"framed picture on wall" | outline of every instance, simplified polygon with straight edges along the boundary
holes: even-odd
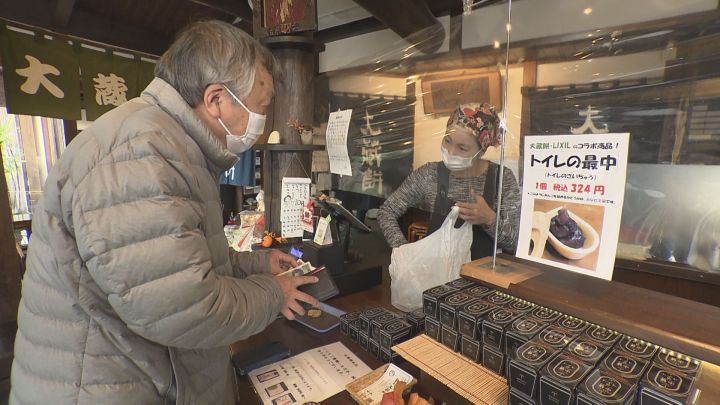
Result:
[[[499,70],[461,70],[425,75],[421,79],[421,87],[423,95],[424,114],[448,115],[459,105],[464,103],[487,102],[496,107],[496,111],[500,111],[502,106],[501,77]]]
[[[253,0],[253,33],[256,38],[263,38],[271,36],[284,35],[305,31],[314,31],[317,27],[316,0]]]

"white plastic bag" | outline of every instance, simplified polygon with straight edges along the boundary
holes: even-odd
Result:
[[[458,207],[453,207],[440,228],[435,232],[416,242],[403,245],[397,248],[393,249],[389,271],[391,278],[391,304],[402,311],[411,311],[422,307],[422,292],[430,288],[458,278],[461,266],[471,261],[472,228],[470,224],[466,223],[456,230],[455,223],[458,217]]]

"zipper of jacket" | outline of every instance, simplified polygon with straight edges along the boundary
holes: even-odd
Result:
[[[166,403],[175,404],[179,403],[180,395],[180,384],[178,380],[176,371],[175,362],[175,356],[173,350],[168,346],[168,351],[172,374],[170,384],[168,388],[168,391],[165,396],[166,400]],[[170,395],[174,387],[175,391],[175,400],[171,401]]]

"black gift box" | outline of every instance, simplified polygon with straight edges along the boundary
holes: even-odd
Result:
[[[368,338],[368,350],[372,356],[379,360],[380,360],[380,343],[376,340],[372,338]]]
[[[506,305],[507,308],[517,311],[519,313],[525,314],[532,311],[536,306],[536,305],[528,301],[523,300],[518,298],[515,298]]]
[[[359,319],[355,319],[355,320],[349,322],[348,325],[348,335],[353,341],[358,342],[359,336],[359,331],[360,323]]]
[[[701,369],[701,361],[686,355],[663,348],[659,350],[654,361],[654,363],[662,367],[677,370],[685,375],[694,377],[698,375]]]
[[[634,403],[637,385],[620,378],[609,372],[603,369],[596,369],[577,387],[577,405],[628,405]]]
[[[694,404],[699,391],[694,388],[696,380],[694,377],[688,376],[676,370],[661,367],[656,364],[652,364],[640,383],[639,403],[646,405],[677,405]]]
[[[356,320],[359,318],[359,312],[349,312],[340,316],[341,324],[341,332],[347,335],[349,334],[349,325],[348,327],[349,322]]]
[[[493,305],[499,306],[503,306],[507,304],[512,301],[514,297],[504,293],[497,291],[492,291],[491,293],[481,298],[483,300]]]
[[[381,350],[383,349],[390,350],[393,346],[406,340],[412,337],[412,328],[406,321],[397,319],[397,320],[383,325],[380,331],[380,344]]]
[[[442,344],[451,350],[455,351],[455,352],[459,351],[460,337],[459,333],[455,330],[444,326],[442,326],[442,335],[441,340]]]
[[[657,351],[658,346],[649,342],[625,335],[616,346],[616,349],[621,350],[632,355],[633,356],[642,359],[651,359]]]
[[[529,399],[522,394],[512,389],[508,390],[508,405],[534,405],[537,403],[534,401]]]
[[[459,290],[474,286],[477,284],[473,281],[468,279],[463,278],[459,278],[446,283],[445,284],[445,285],[456,289]]]
[[[565,405],[574,404],[575,394],[575,389],[589,373],[593,367],[571,355],[565,353],[561,353],[549,362],[541,371],[538,402],[542,404]]]
[[[359,331],[361,332],[358,332],[358,343],[365,351],[369,350],[368,341],[368,334],[363,331]]]
[[[563,349],[578,335],[559,327],[556,325],[551,325],[542,330],[534,339],[542,343],[558,349]]]
[[[389,363],[398,364],[402,361],[402,357],[395,352],[391,350],[385,349],[381,349],[380,352],[380,360],[384,363]]]
[[[505,308],[497,308],[490,311],[484,318],[482,322],[482,341],[484,346],[488,346],[494,348],[495,350],[502,351],[503,347],[502,346],[505,330],[520,314],[512,310]]]
[[[480,285],[475,285],[470,287],[463,290],[462,291],[469,295],[470,295],[476,298],[481,298],[493,292],[495,290],[493,290],[488,287]]]
[[[370,328],[370,324],[373,319],[387,313],[386,309],[379,307],[374,307],[361,311],[358,318],[360,322],[360,326],[359,331],[365,331],[368,335],[371,333]]]
[[[466,336],[461,336],[461,354],[477,363],[481,363],[481,351],[482,347],[481,342],[477,340]]]
[[[431,317],[435,319],[439,319],[439,307],[441,299],[453,293],[458,291],[456,288],[445,285],[439,285],[423,292],[423,309],[426,316]]]
[[[530,315],[525,315],[513,321],[509,327],[505,331],[504,345],[503,346],[505,354],[512,356],[512,355],[516,349],[531,339],[548,325]]]
[[[474,301],[466,305],[457,312],[458,320],[458,331],[463,335],[474,339],[481,340],[481,332],[482,320],[487,313],[493,309],[498,308],[488,303],[478,300],[479,301]]]
[[[536,306],[530,313],[530,315],[536,318],[549,324],[554,322],[563,315],[559,312],[546,307]]]
[[[583,337],[579,337],[572,341],[565,350],[565,351],[570,354],[594,367],[611,348],[591,339],[587,339]]]
[[[565,315],[556,320],[556,325],[557,325],[573,333],[579,334],[583,332],[589,326],[588,322],[578,318],[573,317],[569,315]]]
[[[380,340],[380,332],[383,326],[389,323],[397,321],[399,319],[397,315],[389,312],[387,312],[371,320],[370,325],[370,332],[369,337],[373,338],[379,342]]]
[[[539,380],[539,370],[557,354],[560,350],[532,341],[526,343],[519,347],[515,353],[511,355],[507,372],[508,378],[508,382],[511,388],[521,393],[531,400],[537,398],[537,392]]]
[[[505,370],[505,358],[504,354],[490,347],[483,345],[483,349],[482,362],[483,366],[489,369],[499,375],[504,376]]]
[[[602,362],[600,368],[616,375],[630,382],[634,383],[638,382],[649,365],[651,361],[632,356],[621,350],[615,349],[608,354]]]
[[[459,309],[475,300],[473,297],[462,292],[456,292],[442,299],[439,308],[439,320],[442,325],[453,329],[457,329],[457,312]]]
[[[439,322],[435,319],[430,317],[426,317],[425,324],[425,334],[429,336],[435,340],[439,342],[441,341],[441,327]]]
[[[622,336],[621,334],[615,331],[603,327],[598,325],[590,325],[583,333],[583,337],[589,338],[605,345],[610,346],[614,345]]]
[[[412,328],[412,334],[415,335],[422,333],[425,329],[425,315],[422,309],[418,309],[420,310],[415,310],[406,314],[405,320],[409,323]]]

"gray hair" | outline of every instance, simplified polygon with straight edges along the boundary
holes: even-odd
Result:
[[[274,76],[278,75],[275,59],[270,51],[241,29],[223,21],[211,20],[193,23],[182,30],[168,50],[160,58],[155,68],[155,76],[164,80],[177,90],[190,106],[196,106],[202,102],[205,89],[211,84],[223,84],[232,90],[239,98],[243,99],[248,96],[254,83],[256,67],[258,63]]]

